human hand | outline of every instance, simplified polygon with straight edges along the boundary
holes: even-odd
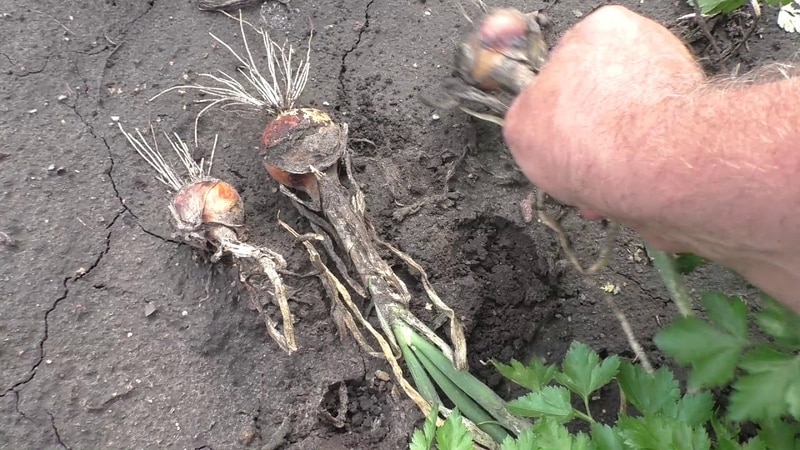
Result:
[[[684,251],[679,231],[658,229],[658,217],[648,213],[655,212],[652,184],[654,177],[651,155],[637,154],[637,149],[627,144],[630,137],[644,131],[629,128],[625,125],[632,117],[645,114],[666,97],[683,94],[697,88],[704,80],[703,72],[682,41],[661,25],[620,6],[605,6],[593,12],[567,32],[555,48],[538,76],[516,99],[505,118],[504,137],[518,165],[531,181],[561,202],[578,207],[584,217],[591,219],[607,217],[635,228],[657,247]]]

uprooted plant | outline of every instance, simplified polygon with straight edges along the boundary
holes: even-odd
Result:
[[[244,241],[244,205],[238,192],[231,184],[211,176],[211,172],[216,145],[216,138],[209,159],[197,162],[192,158],[187,145],[176,133],[173,137],[164,132],[168,142],[187,172],[186,176],[181,176],[160,152],[155,131],[151,128],[153,142],[152,146],[137,128],[136,134],[126,132],[119,123],[119,129],[136,151],[157,173],[156,179],[166,185],[174,194],[168,205],[173,221],[176,235],[189,244],[202,250],[213,250],[212,262],[216,262],[225,254],[231,255],[239,263],[241,280],[249,285],[248,280],[255,276],[266,276],[272,286],[272,294],[278,304],[282,317],[282,332],[264,308],[258,296],[251,296],[251,303],[263,318],[269,334],[285,352],[291,353],[297,349],[285,288],[279,271],[287,266],[283,256],[269,248],[256,246]]]
[[[407,254],[379,238],[366,213],[366,201],[352,170],[347,146],[348,128],[346,124],[334,122],[326,112],[312,108],[298,108],[294,106],[308,79],[309,55],[294,68],[292,64],[293,48],[276,44],[266,32],[245,22],[240,15],[238,19],[246,56],[242,56],[226,43],[212,35],[217,42],[231,52],[241,65],[238,78],[219,71],[218,75],[200,74],[211,81],[210,85],[194,84],[177,86],[166,90],[196,90],[208,96],[202,101],[209,104],[200,111],[197,118],[216,105],[245,105],[268,113],[272,118],[265,128],[261,140],[261,157],[269,175],[280,183],[280,191],[288,197],[301,215],[307,219],[312,233],[299,233],[283,222],[279,222],[302,243],[332,304],[332,316],[342,335],[348,332],[369,354],[387,359],[398,383],[426,416],[450,413],[430,386],[430,380],[420,376],[420,365],[413,363],[421,358],[408,349],[424,348],[427,356],[460,378],[456,385],[465,380],[481,383],[466,371],[466,344],[462,327],[453,310],[440,299],[422,267]],[[381,250],[387,251],[406,265],[411,273],[418,277],[427,296],[427,306],[438,311],[449,323],[449,344],[410,311],[412,296],[406,285],[381,255]],[[495,419],[504,418],[507,431],[516,435],[525,428],[526,420],[511,417],[496,395],[482,408]],[[268,76],[263,76],[255,63],[247,41],[245,24],[257,33],[266,50]],[[382,333],[372,326],[353,299],[351,292],[371,301]],[[491,448],[493,440],[484,430],[492,424],[484,424],[482,418],[474,418],[468,423],[477,438]],[[399,362],[404,356],[417,388],[408,382]],[[338,273],[333,272],[316,247],[319,242]],[[377,352],[360,330],[365,328],[380,347]]]
[[[507,112],[512,97],[518,95],[535,77],[548,55],[548,48],[541,28],[550,24],[546,16],[541,12],[523,13],[510,7],[489,12],[456,49],[454,77],[445,81],[441,95],[436,98],[422,97],[423,102],[437,109],[458,109],[481,120],[503,125],[503,115]],[[619,224],[609,223],[605,240],[594,263],[588,267],[583,266],[572,246],[566,232],[558,221],[546,211],[546,194],[540,189],[523,201],[523,207],[535,210],[538,220],[556,233],[560,246],[571,263],[580,273],[588,275],[600,272],[606,265],[620,228]],[[488,12],[481,3],[481,11]]]

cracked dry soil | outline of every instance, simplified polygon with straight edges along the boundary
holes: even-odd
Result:
[[[128,129],[154,124],[189,138],[197,109],[190,97],[166,96],[148,104],[147,99],[161,90],[215,69],[235,71],[236,61],[206,34],[211,31],[229,43],[239,44],[237,24],[220,14],[199,11],[191,0],[0,1],[0,233],[0,448],[173,448],[402,449],[421,415],[378,374],[386,365],[363,354],[352,339],[338,340],[321,288],[314,278],[288,278],[300,350],[290,357],[279,351],[248,304],[229,260],[212,265],[205,256],[171,239],[166,192],[120,135],[111,117],[117,117]],[[649,351],[651,335],[675,313],[633,234],[620,238],[609,272],[588,280],[567,269],[552,236],[541,227],[522,222],[517,204],[530,190],[501,144],[498,130],[460,114],[435,112],[424,106],[416,96],[435,91],[450,71],[454,45],[468,27],[452,2],[441,0],[293,0],[288,6],[270,1],[245,9],[244,16],[301,47],[314,24],[311,79],[301,102],[324,109],[350,125],[357,173],[380,234],[415,257],[427,270],[440,295],[462,316],[467,327],[472,370],[506,396],[514,393],[484,362],[491,358],[524,360],[535,354],[558,360],[574,338],[605,352],[629,353],[616,321],[600,300],[600,287],[610,282],[622,289],[616,299]],[[263,170],[255,150],[266,118],[257,113],[213,112],[200,122],[205,138],[220,133],[215,173],[238,187],[245,200],[252,242],[267,244],[288,256],[291,270],[308,269],[303,251],[276,224],[277,213],[299,231],[308,229]],[[796,46],[775,27],[771,10],[756,38],[735,59],[747,69],[791,55]],[[551,8],[550,42],[599,3],[564,0],[554,3],[510,1],[507,5],[523,9]],[[626,1],[627,5],[666,24],[690,10],[683,3]],[[565,221],[584,254],[596,248],[601,235],[596,225],[582,222],[569,213]],[[700,272],[697,283],[752,292],[732,276],[714,268]],[[338,411],[339,386],[348,389],[344,426],[326,421],[320,410]],[[403,217],[397,210],[427,199],[417,211]],[[597,404],[611,411],[616,400],[610,393]],[[467,151],[448,185],[444,176]]]

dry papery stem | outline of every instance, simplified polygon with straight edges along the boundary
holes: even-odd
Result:
[[[277,325],[263,308],[256,296],[251,296],[251,302],[263,318],[269,334],[284,351],[291,353],[297,350],[297,346],[285,287],[279,271],[287,266],[282,255],[266,247],[262,247],[241,241],[232,227],[217,223],[198,223],[191,227],[186,227],[187,221],[181,217],[171,201],[169,208],[176,222],[176,234],[185,241],[204,250],[209,246],[216,249],[211,261],[216,262],[225,254],[231,255],[239,264],[242,281],[254,275],[265,275],[272,286],[271,294],[278,304],[281,312],[283,332],[279,331]],[[153,127],[149,127],[154,141],[152,147],[137,128],[135,134],[127,133],[120,123],[119,128],[130,144],[157,174],[156,179],[167,186],[175,195],[196,183],[215,180],[210,174],[213,161],[214,149],[208,161],[203,160],[198,164],[192,158],[186,145],[176,133],[173,138],[164,133],[186,172],[186,176],[181,176],[160,152]],[[202,209],[202,203],[205,199],[200,199]]]
[[[432,412],[432,406],[408,381],[399,363],[399,358],[393,333],[387,331],[388,340],[367,321],[360,309],[353,301],[348,289],[324,263],[312,242],[323,242],[329,238],[319,234],[300,234],[289,225],[279,220],[281,225],[303,244],[328,296],[339,311],[339,315],[354,338],[369,355],[386,359],[390,366],[395,379],[403,391],[417,406],[426,417]],[[452,310],[441,301],[430,283],[425,272],[410,256],[390,245],[381,241],[376,236],[376,240],[386,247],[420,274],[424,288],[430,299],[452,315]],[[462,419],[481,448],[492,449],[498,448],[497,444],[487,434],[466,418]],[[359,324],[368,330],[372,337],[377,341],[381,351],[377,352],[367,343],[353,319],[355,317]],[[416,327],[420,326],[428,328],[407,312],[401,315],[416,324],[411,326]],[[443,417],[448,417],[452,411],[440,405],[439,410]],[[381,298],[374,298],[377,310]],[[443,420],[438,417],[437,422],[439,426],[443,425]]]
[[[280,45],[271,39],[267,31],[256,27],[243,19],[240,10],[237,18],[225,12],[221,12],[228,17],[238,21],[246,56],[242,56],[229,45],[212,33],[208,33],[214,40],[229,51],[240,62],[237,71],[244,81],[239,80],[222,70],[216,70],[217,74],[207,73],[200,73],[199,77],[209,79],[214,83],[207,85],[197,83],[175,86],[162,91],[150,99],[151,102],[167,92],[176,91],[196,90],[208,97],[195,102],[208,104],[196,115],[194,137],[196,146],[198,141],[198,127],[201,116],[216,105],[223,109],[232,106],[243,106],[265,111],[272,115],[292,109],[305,87],[309,76],[312,32],[310,36],[306,54],[295,66],[293,60],[296,50],[290,45]],[[259,35],[266,51],[267,75],[262,75],[252,55],[245,31],[245,24]]]

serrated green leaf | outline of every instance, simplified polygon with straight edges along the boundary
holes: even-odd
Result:
[[[556,449],[571,450],[573,447],[573,438],[568,430],[558,421],[551,417],[547,417],[538,421],[534,426],[534,435],[536,438],[536,448],[544,450]]]
[[[510,436],[503,440],[501,446],[501,450],[537,450],[540,448],[537,444],[537,439],[533,428],[528,428],[521,433],[516,439]]]
[[[436,430],[436,423],[438,415],[438,405],[435,404],[425,421],[422,429],[415,429],[412,435],[412,439],[408,450],[430,450],[434,441]]]
[[[618,433],[616,429],[604,424],[596,422],[591,424],[591,431],[593,440],[597,449],[598,450],[626,450],[626,448],[621,437]]]
[[[621,416],[617,423],[618,431],[627,446],[635,449],[670,450],[678,449],[685,450],[709,450],[711,445],[710,439],[704,428],[700,427],[695,428],[679,420],[664,416],[657,415],[639,417]]]
[[[743,450],[770,450],[770,447],[767,447],[766,443],[758,436],[756,436],[745,443],[739,447]],[[772,447],[772,449],[776,449],[780,447]]]
[[[562,384],[580,396],[586,401],[591,393],[610,382],[616,376],[620,363],[619,358],[615,355],[607,358],[600,362],[599,355],[585,344],[578,342],[573,342],[568,351],[562,364],[562,373],[556,373],[555,378]]]
[[[723,420],[719,417],[712,417],[710,421],[711,423],[712,429],[716,437],[717,450],[740,450],[741,447],[737,439],[738,431],[738,427],[734,427],[729,420]],[[736,429],[731,429],[732,426]]]
[[[596,450],[596,446],[594,444],[591,440],[589,436],[584,433],[579,432],[573,439],[571,450]]]
[[[690,253],[684,253],[676,256],[675,259],[675,267],[678,272],[684,275],[690,274],[698,268],[708,264],[709,261],[697,255]]]
[[[625,394],[627,400],[642,414],[659,414],[668,411],[668,415],[673,415],[680,393],[678,382],[668,368],[662,367],[655,371],[653,375],[648,374],[640,365],[623,362],[620,367],[617,378],[621,388]]]
[[[791,424],[781,419],[762,424],[759,436],[763,442],[763,446],[768,449],[795,450],[800,449],[800,438],[797,437],[800,432],[800,424],[795,423]]]
[[[721,13],[724,14],[728,14],[747,4],[747,0],[697,0],[699,6],[702,13],[710,15]],[[688,0],[688,4],[693,7],[695,6],[694,0]]]
[[[574,418],[575,412],[570,403],[570,392],[564,387],[547,386],[537,392],[533,392],[512,401],[508,403],[508,407],[511,412],[518,415],[526,417],[550,417],[561,423],[568,421]]]
[[[512,359],[509,366],[492,360],[492,363],[503,376],[523,387],[531,391],[538,391],[552,380],[557,370],[556,365],[547,365],[540,359],[535,357],[527,367],[517,360]]]
[[[422,429],[415,429],[412,435],[412,438],[409,446],[409,450],[430,450],[432,442],[427,440]]]
[[[702,295],[701,300],[706,309],[710,320],[717,327],[738,338],[746,339],[748,331],[747,324],[747,311],[746,306],[740,297],[730,297],[724,294],[717,292],[709,292]]]
[[[800,349],[800,315],[789,309],[765,294],[764,299],[764,309],[758,312],[755,317],[756,322],[763,331],[774,338],[780,344],[795,349]]]
[[[729,416],[736,421],[752,420],[761,422],[774,420],[788,413],[800,419],[800,356],[784,354],[768,347],[762,346],[751,352],[744,357],[740,367],[747,373],[734,382],[733,391],[730,396]]]
[[[678,318],[654,337],[654,341],[659,348],[682,365],[687,365],[692,368],[688,382],[690,389],[705,387],[714,387],[726,385],[731,379],[742,351],[748,343],[746,336],[746,313],[737,306],[726,307],[718,302],[719,297],[705,296],[704,301],[709,309],[709,315],[713,314],[715,322],[728,318],[732,323],[726,323],[723,330],[695,317]],[[740,333],[743,327],[745,333]]]
[[[460,414],[457,410],[453,410],[451,414],[448,416],[443,425],[436,430],[436,443],[438,450],[473,450],[473,442],[472,437],[463,422]]]
[[[710,392],[702,392],[694,394],[686,393],[678,403],[675,418],[684,422],[692,426],[700,426],[708,421],[713,416],[714,401]]]

